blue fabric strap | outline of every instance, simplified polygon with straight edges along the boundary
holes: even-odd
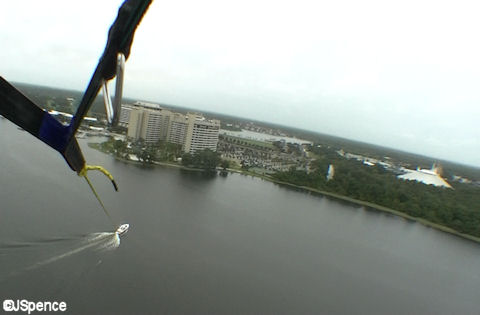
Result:
[[[38,137],[44,142],[56,150],[62,153],[64,152],[69,140],[69,127],[63,125],[49,114],[45,112],[40,128]]]

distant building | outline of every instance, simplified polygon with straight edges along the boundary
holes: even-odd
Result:
[[[128,127],[131,111],[135,108],[131,105],[123,104],[122,103],[121,108],[119,120],[119,125],[123,127]]]
[[[331,163],[328,168],[326,179],[328,181],[333,179],[334,178],[335,170],[333,165]]]
[[[173,143],[181,145],[184,149],[188,127],[188,121],[187,116],[179,113],[174,113],[170,123],[170,126],[167,138],[167,141]]]
[[[438,187],[453,188],[446,180],[441,177],[439,173],[442,170],[440,166],[434,164],[430,170],[417,168],[417,170],[403,169],[405,173],[396,177],[404,180],[413,180],[429,185],[433,185]]]
[[[137,102],[133,103],[133,106],[138,107],[146,108],[150,109],[159,110],[163,108],[159,105],[159,104],[147,102],[139,101],[135,101]]]
[[[137,102],[132,105],[122,105],[122,110],[121,121],[125,122],[128,116],[128,127],[127,136],[131,139],[137,140],[142,139],[148,143],[154,143],[160,140],[169,142],[181,145],[184,152],[188,152],[192,154],[200,150],[209,149],[216,152],[220,127],[220,120],[209,120],[201,115],[189,113],[186,115],[172,112],[163,108],[156,104],[141,102]]]
[[[184,147],[184,151],[192,154],[199,150],[209,149],[215,152],[217,147],[218,142],[218,138],[220,127],[220,120],[208,120],[204,117],[200,115],[192,114],[187,114],[188,123],[188,127],[186,135]]]
[[[128,116],[129,117],[127,134],[128,138],[133,138],[131,139],[137,140],[141,138],[143,125],[143,111],[139,109],[135,110],[131,109]]]
[[[170,122],[173,115],[171,111],[164,109],[153,109],[136,107],[130,111],[130,115],[127,134],[129,138],[132,138],[136,140],[141,139],[148,143],[154,143],[160,140],[165,141],[167,138]]]
[[[466,184],[472,184],[473,182],[473,181],[467,178],[465,178],[461,176],[453,175],[452,178],[453,181],[455,181]]]
[[[135,103],[131,104],[122,104],[121,107],[119,121],[119,125],[123,127],[128,127],[130,120],[130,115],[133,109],[143,109],[160,110],[162,109],[160,105],[158,104],[145,102],[137,101]]]

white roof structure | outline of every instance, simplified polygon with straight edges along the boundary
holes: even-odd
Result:
[[[439,187],[453,188],[452,186],[441,177],[437,172],[435,168],[432,168],[432,170],[420,169],[419,168],[416,170],[404,169],[407,173],[397,176],[397,178],[407,180],[414,180],[429,185],[433,185]]]

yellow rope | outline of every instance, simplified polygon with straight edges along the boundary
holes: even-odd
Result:
[[[111,181],[116,191],[118,191],[118,188],[115,181],[113,177],[106,169],[101,166],[87,165],[85,165],[82,170],[77,174],[80,176],[85,177],[88,171],[91,170],[95,170],[99,171],[109,178]]]
[[[111,222],[114,228],[116,228],[115,224],[113,220],[100,198],[93,185],[87,176],[87,172],[90,170],[96,170],[101,172],[109,178],[114,186],[115,190],[118,190],[117,186],[112,175],[104,168],[100,166],[85,165],[83,169],[79,172],[78,171],[78,175],[85,178],[88,184],[96,198],[99,202],[103,210]]]
[[[92,184],[86,175],[82,176],[85,178],[92,191],[99,202],[104,212],[107,216],[112,224],[115,229],[116,227],[116,226],[112,218],[108,212],[106,208],[100,198],[93,186]]]
[[[102,166],[86,165],[85,165],[83,169],[79,172],[79,176],[85,176],[88,170],[96,170],[101,172],[105,175],[111,180],[113,181],[114,179],[112,175],[104,168]]]

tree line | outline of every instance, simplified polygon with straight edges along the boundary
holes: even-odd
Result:
[[[411,216],[425,219],[431,222],[449,227],[459,232],[480,237],[480,188],[475,186],[457,183],[452,183],[453,189],[443,188],[412,181],[406,181],[397,179],[395,174],[386,170],[380,166],[367,166],[357,160],[349,160],[331,155],[327,159],[324,155],[312,163],[310,171],[291,169],[287,171],[273,174],[274,178],[297,185],[309,187],[350,197],[356,199],[373,203],[406,213]],[[326,176],[329,163],[335,166],[335,174],[332,180],[327,181]]]
[[[110,139],[96,146],[104,152],[109,153],[121,158],[129,158],[128,155],[133,154],[144,164],[152,164],[155,162],[177,162],[181,159],[181,164],[184,166],[208,170],[215,170],[219,166],[225,169],[229,167],[229,161],[220,159],[220,154],[209,149],[198,151],[193,154],[185,153],[180,145],[164,141],[159,141],[155,143],[148,143],[141,139],[130,143],[125,141]]]

